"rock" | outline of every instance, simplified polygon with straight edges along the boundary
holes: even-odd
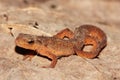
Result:
[[[8,0],[0,0],[0,40],[0,80],[120,80],[120,54],[119,56],[120,50],[120,36],[119,38],[120,30],[120,25],[119,23],[120,19],[119,17],[120,11],[119,4],[120,6],[119,0],[93,0],[95,1],[89,0],[14,0],[16,1]],[[15,47],[16,47],[15,43],[15,39],[18,35],[20,33],[25,33],[37,35],[51,36],[55,34],[66,27],[72,30],[83,24],[92,24],[97,26],[103,30],[106,33],[107,37],[107,45],[104,49],[96,59],[85,59],[75,55],[72,55],[68,57],[63,57],[59,59],[57,64],[55,68],[51,69],[52,68],[41,68],[41,66],[48,65],[49,65],[51,61],[43,57],[39,56],[35,56],[32,60],[33,61],[26,61],[28,60],[23,61],[23,55],[17,52],[16,53]]]

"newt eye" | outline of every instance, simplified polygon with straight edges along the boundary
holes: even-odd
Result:
[[[29,40],[28,43],[30,44],[34,43],[34,40]]]

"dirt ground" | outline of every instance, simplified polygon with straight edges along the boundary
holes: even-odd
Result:
[[[13,0],[0,0],[0,54],[0,80],[120,80],[120,34],[120,1],[118,0]],[[72,55],[68,57],[63,57],[59,59],[57,64],[55,68],[43,68],[40,66],[49,65],[51,61],[43,57],[37,56],[36,56],[30,61],[27,60],[23,61],[23,55],[16,52],[15,47],[16,47],[15,43],[15,39],[18,35],[20,33],[25,33],[37,35],[51,36],[55,34],[61,30],[65,28],[68,28],[74,31],[75,28],[78,27],[84,24],[90,24],[95,25],[100,28],[106,33],[107,37],[107,45],[97,58],[93,59],[87,59],[74,55]]]

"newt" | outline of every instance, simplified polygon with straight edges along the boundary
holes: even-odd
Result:
[[[101,51],[107,44],[107,38],[105,33],[99,28],[95,26],[91,25],[82,25],[82,26],[75,28],[74,32],[67,28],[59,32],[51,37],[47,36],[40,36],[28,34],[20,33],[16,39],[15,40],[16,46],[18,46],[27,49],[35,51],[39,54],[47,57],[52,60],[50,65],[48,66],[43,66],[46,67],[54,68],[57,62],[57,59],[60,57],[65,56],[69,56],[75,54],[81,57],[92,59],[97,57]],[[92,49],[88,52],[83,50],[84,46],[86,46],[87,45],[92,45]],[[26,58],[30,57],[31,58],[35,55],[28,54],[28,56],[26,57],[25,55],[25,59]],[[64,39],[67,38],[69,39]]]

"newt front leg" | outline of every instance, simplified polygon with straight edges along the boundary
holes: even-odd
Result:
[[[51,64],[48,66],[43,66],[43,68],[54,68],[57,62],[57,56],[50,52],[48,48],[44,46],[40,47],[37,47],[36,52],[37,52],[42,55],[47,57],[52,60]]]
[[[43,68],[54,68],[57,62],[57,57],[53,54],[45,47],[43,46],[40,50],[39,46],[37,50],[36,48],[36,51],[37,53],[47,57],[51,59],[52,61],[50,65],[48,66],[43,66]],[[30,62],[32,59],[35,55],[34,53],[35,53],[34,51],[33,53],[25,55],[23,59],[24,60],[26,60],[27,58]],[[43,49],[44,49],[44,50],[43,51]],[[28,59],[28,58],[29,58],[29,59]]]
[[[25,54],[23,60],[26,60],[27,58],[30,62],[32,59],[32,58],[36,55],[32,54],[27,54],[26,56]],[[28,58],[29,58],[30,59],[28,59]]]

